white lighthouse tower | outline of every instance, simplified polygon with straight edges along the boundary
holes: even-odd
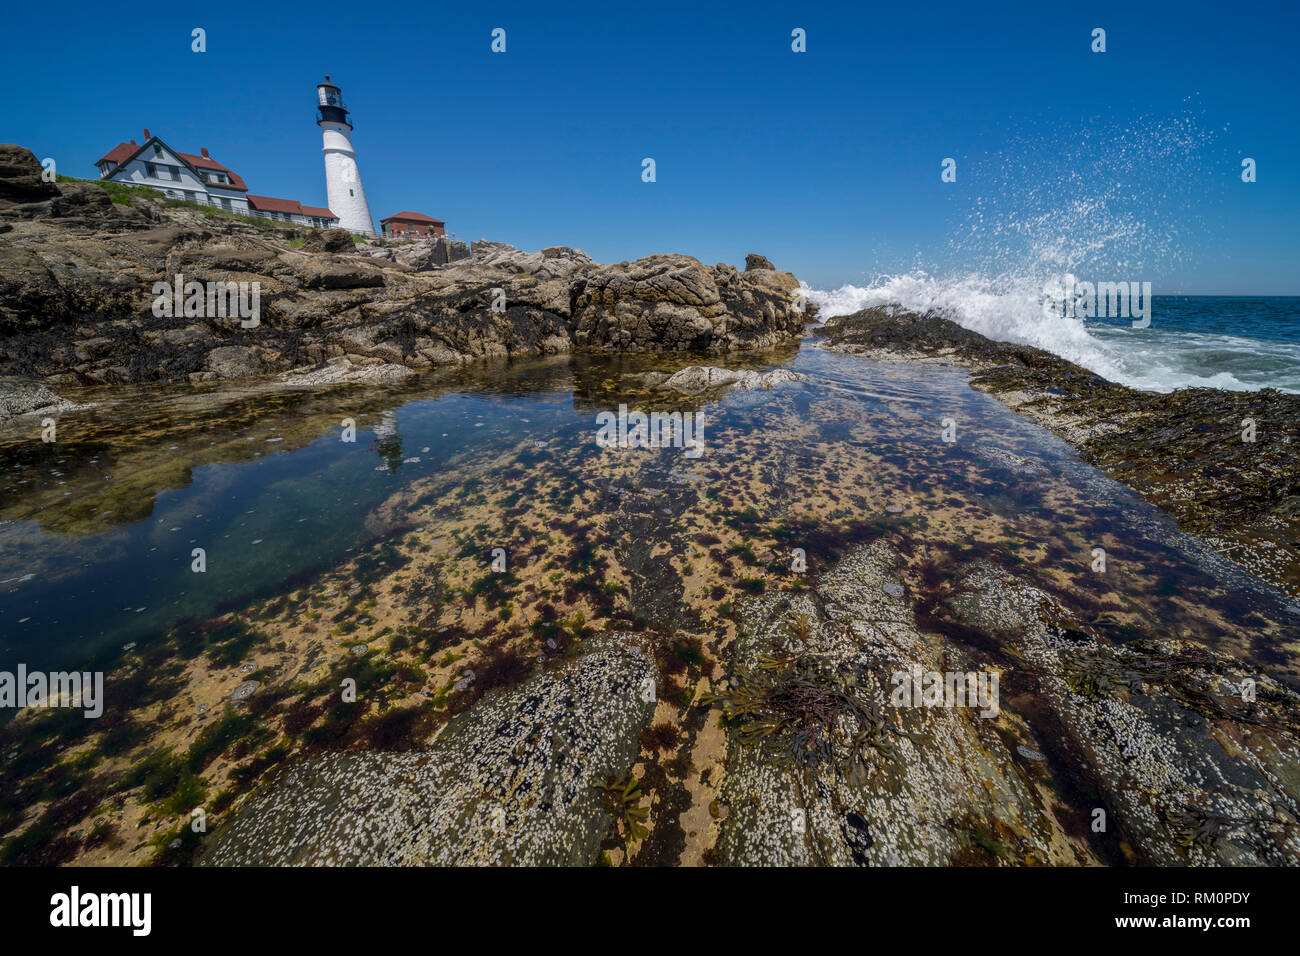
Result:
[[[339,218],[339,227],[357,233],[374,235],[374,226],[362,184],[351,139],[352,126],[338,86],[334,85],[327,74],[324,82],[318,84],[318,124],[322,129],[329,209]]]

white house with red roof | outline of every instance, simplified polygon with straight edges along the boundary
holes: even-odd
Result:
[[[336,228],[340,221],[329,208],[308,206],[302,204],[295,200],[281,199],[247,194],[250,210],[250,214],[262,218],[275,219],[320,228]]]
[[[211,157],[205,147],[198,155],[182,153],[171,148],[146,128],[143,145],[137,145],[133,139],[128,143],[120,143],[96,162],[103,180],[153,188],[173,198],[215,206],[234,212],[248,214],[247,187],[241,177]]]
[[[236,173],[211,157],[206,147],[197,155],[175,151],[145,128],[143,146],[133,141],[120,143],[96,162],[102,180],[153,188],[172,198],[207,205],[258,218],[271,219],[320,228],[332,228],[338,226],[338,218],[328,208],[304,206],[295,200],[250,195],[244,180]]]

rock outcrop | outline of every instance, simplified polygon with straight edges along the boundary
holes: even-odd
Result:
[[[428,750],[396,753],[338,752],[313,756],[288,767],[276,782],[249,800],[231,822],[216,834],[201,862],[212,865],[589,865],[596,861],[600,845],[612,822],[601,791],[603,785],[626,776],[638,751],[637,735],[654,714],[657,671],[652,655],[640,647],[634,635],[615,634],[596,641],[575,661],[538,675],[512,691],[490,695],[446,726]]]
[[[1049,595],[988,564],[972,563],[935,598],[942,634],[919,622],[916,598],[899,583],[902,558],[884,541],[852,552],[805,594],[770,596],[749,603],[728,684],[715,698],[728,720],[731,741],[721,801],[729,810],[721,828],[716,857],[724,865],[901,865],[1026,864],[1289,865],[1300,852],[1300,784],[1293,759],[1300,742],[1300,696],[1248,666],[1192,641],[1138,641],[1120,647],[1091,635]],[[900,675],[996,675],[988,700],[899,696]],[[1247,678],[1255,682],[1253,696],[1241,693]]]
[[[647,384],[673,390],[683,394],[693,395],[719,388],[730,387],[738,390],[769,389],[789,382],[802,381],[806,376],[788,369],[778,368],[763,372],[747,369],[734,370],[711,366],[689,366],[669,375],[659,372],[646,373],[641,377]]]
[[[23,415],[55,414],[80,408],[90,407],[70,402],[62,398],[43,385],[18,379],[0,379],[0,422]]]
[[[597,264],[581,250],[556,246],[529,253],[501,243],[478,241],[471,248],[442,236],[412,243],[357,243],[345,230],[295,231],[137,192],[111,195],[95,182],[45,183],[35,156],[20,147],[0,146],[0,340],[0,374],[85,385],[185,380],[203,382],[283,372],[341,358],[397,364],[416,370],[488,357],[550,354],[575,350],[632,352],[685,349],[713,354],[764,348],[799,336],[807,319],[794,277],[766,266],[741,272],[727,265],[706,266],[690,256],[663,255],[610,265]],[[214,292],[232,282],[259,293],[239,314],[217,302]],[[155,308],[157,283],[174,284],[182,276],[181,308]]]
[[[304,251],[315,252],[339,253],[352,251],[354,244],[353,236],[345,229],[327,229],[325,230],[314,230],[306,236],[300,248]]]

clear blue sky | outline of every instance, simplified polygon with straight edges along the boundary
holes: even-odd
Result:
[[[1129,246],[1128,271],[1164,292],[1300,294],[1300,128],[1297,3],[1036,3],[733,4],[734,13],[705,3],[565,4],[344,3],[325,0],[311,5],[228,2],[212,5],[23,4],[7,8],[0,67],[6,114],[0,137],[55,158],[64,174],[93,177],[93,161],[146,126],[182,152],[206,147],[260,193],[324,205],[325,189],[313,85],[329,71],[353,112],[359,164],[376,219],[406,208],[435,215],[462,239],[493,238],[527,248],[570,243],[607,262],[670,250],[738,264],[753,250],[821,288],[914,267],[964,269],[978,255],[979,229],[955,250],[949,240],[970,228],[975,209],[996,206],[1009,222],[1026,190],[1037,208],[1070,176],[1075,190],[1106,192],[1109,219],[1130,215],[1142,224]],[[1160,144],[1164,122],[1190,123],[1193,146],[1171,155]],[[1258,183],[1240,183],[1242,156],[1257,159]],[[957,159],[958,183],[940,183],[940,161]],[[489,52],[492,28],[507,29],[507,53]],[[207,53],[190,52],[192,27],[207,29]],[[1090,52],[1092,28],[1107,29],[1107,53]],[[790,52],[794,27],[807,30],[808,53]],[[657,183],[641,182],[642,157],[657,160]],[[1068,227],[1089,232],[1087,218]]]

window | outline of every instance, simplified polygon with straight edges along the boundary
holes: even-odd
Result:
[[[220,201],[222,208],[228,211],[232,210],[231,199],[223,197]]]
[[[192,202],[196,202],[196,194],[194,191],[190,191],[186,190],[184,194],[186,200]]]
[[[353,190],[350,187],[349,192],[349,196],[353,196],[354,194]]]
[[[146,176],[149,178],[158,178],[158,171],[156,166],[152,163],[145,162]]]
[[[178,182],[181,180],[180,169],[179,167],[168,167],[172,180]]]
[[[161,146],[157,144],[154,144],[154,154],[155,158],[163,156],[163,152]]]

